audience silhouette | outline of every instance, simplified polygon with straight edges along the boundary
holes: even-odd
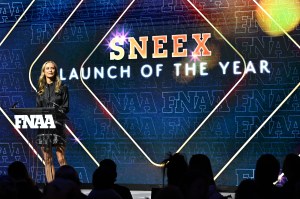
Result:
[[[188,165],[185,158],[182,154],[178,153],[176,153],[173,155],[169,154],[169,157],[163,161],[165,165],[164,168],[165,171],[164,172],[166,171],[167,177],[167,181],[169,186],[175,186],[181,189],[182,191],[184,188],[184,180],[188,167]]]
[[[43,192],[40,191],[35,183],[28,173],[26,166],[21,161],[15,161],[9,165],[7,171],[8,175],[4,175],[0,176],[0,198],[20,199],[20,198],[43,199],[86,199],[133,199],[129,189],[115,183],[117,178],[117,165],[112,159],[105,159],[100,162],[100,166],[94,171],[92,180],[93,188],[87,196],[81,192],[80,187],[81,183],[77,172],[72,166],[66,165],[59,167],[55,174],[54,180],[45,186]],[[205,154],[196,154],[191,157],[188,165],[183,155],[177,152],[173,155],[168,153],[168,158],[164,160],[163,176],[167,175],[167,185],[158,191],[152,198],[157,199],[217,199],[228,198],[223,196],[217,191],[216,184],[213,177],[213,172],[210,160]],[[263,154],[257,159],[254,175],[254,179],[245,179],[240,183],[235,192],[235,199],[300,199],[300,157],[296,154],[287,154],[284,160],[282,171],[288,181],[281,187],[277,187],[274,182],[277,181],[280,168],[280,163],[273,154]]]
[[[17,191],[16,188],[15,183],[11,177],[7,175],[1,175],[0,178],[0,198],[3,199],[18,199],[17,195]]]
[[[61,178],[54,178],[54,180],[49,183],[45,186],[42,199],[65,199],[69,198],[76,199],[80,199],[81,197],[81,193],[80,189],[76,183],[70,180]]]
[[[14,181],[18,199],[19,198],[26,198],[37,199],[41,198],[42,194],[42,193],[35,184],[31,177],[29,175],[26,167],[23,162],[18,161],[14,161],[9,165],[7,170],[8,174],[12,179]]]
[[[112,187],[115,180],[115,174],[111,172],[111,170],[107,168],[99,166],[94,172],[93,174],[92,185],[93,183],[93,188],[89,194],[88,197],[88,199],[99,199],[103,198],[110,199],[121,199],[121,196],[115,191],[114,191]]]
[[[105,159],[100,162],[100,167],[104,167],[111,171],[115,175],[114,178],[113,188],[122,198],[123,199],[132,199],[132,196],[130,191],[127,187],[123,186],[120,185],[115,183],[115,182],[117,178],[117,166],[115,162],[113,160],[109,159]]]
[[[168,158],[163,161],[164,166],[163,169],[163,182],[164,180],[165,172],[167,176],[167,186],[157,191],[155,192],[157,193],[152,193],[152,196],[157,199],[170,198],[176,196],[176,198],[181,199],[179,198],[184,198],[184,190],[185,188],[184,183],[188,165],[183,155],[179,153],[176,153],[173,155],[169,152],[168,157]]]
[[[55,173],[55,178],[58,178],[70,180],[77,184],[80,188],[81,183],[77,172],[74,167],[73,167],[69,165],[63,165],[62,167],[61,165]],[[83,199],[87,197],[86,195],[81,192],[80,195],[81,195],[80,198]]]
[[[241,182],[238,187],[236,191],[235,192],[235,199],[255,199],[255,183],[253,179],[246,179],[242,181]]]
[[[287,182],[283,185],[282,190],[282,195],[284,195],[286,199],[300,199],[299,194],[297,198],[297,186],[299,190],[300,178],[300,157],[297,155],[292,153],[287,155],[286,154],[285,161],[284,159],[282,170],[287,179]]]
[[[264,154],[259,157],[259,158],[256,163],[254,178],[256,189],[256,197],[261,198],[268,198],[272,199],[281,198],[280,195],[279,188],[272,184],[276,181],[277,181],[280,170],[280,164],[278,160],[271,154]]]
[[[271,154],[262,154],[256,162],[256,166],[254,174],[254,180],[250,179],[243,180],[239,185],[236,191],[236,199],[275,199],[284,198],[281,191],[279,187],[275,186],[273,183],[277,181],[280,170],[280,164],[276,157]]]
[[[129,189],[126,187],[115,183],[115,182],[117,178],[117,166],[113,160],[109,159],[105,159],[101,161],[100,160],[100,165],[95,171],[93,175],[93,187],[94,187],[91,192],[88,196],[88,198],[106,198],[108,199],[113,198],[132,199],[132,196]]]
[[[154,195],[154,199],[184,199],[184,196],[182,192],[178,187],[170,185],[167,186],[160,190],[159,191],[158,193]]]
[[[59,178],[68,179],[78,184],[79,185],[81,184],[78,174],[74,167],[73,167],[70,165],[62,165],[64,166],[60,166],[57,170],[55,174],[55,178]]]
[[[217,191],[216,186],[213,175],[212,167],[209,159],[206,155],[202,154],[194,154],[190,159],[189,164],[189,168],[187,178],[187,188],[186,195],[187,193],[187,198],[196,199],[196,198],[200,199],[204,198],[211,199],[220,199],[225,198]]]
[[[77,171],[71,166],[69,165],[62,165],[64,166],[59,167],[57,171],[55,172],[55,176],[54,180],[47,184],[44,188],[43,195],[43,199],[65,199],[69,198],[76,199],[83,199],[87,197],[87,196],[82,193],[80,189],[80,182]]]

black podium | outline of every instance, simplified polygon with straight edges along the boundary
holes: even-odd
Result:
[[[30,127],[29,129],[34,129],[37,133],[36,142],[38,145],[47,147],[51,145],[54,145],[60,142],[60,140],[66,140],[64,132],[64,122],[68,119],[66,115],[56,107],[38,107],[34,108],[9,108],[15,114],[15,118],[16,122],[17,128],[25,128]],[[41,117],[48,117],[50,122],[48,123],[46,122],[41,125]],[[16,119],[17,114],[22,119]],[[39,124],[38,126],[37,122],[39,116],[40,117]],[[27,120],[23,118],[27,118],[28,122]],[[22,123],[22,127],[21,126]]]
[[[51,114],[53,116],[54,120],[64,120],[68,119],[66,115],[67,114],[65,114],[61,112],[55,107],[37,107],[33,108],[10,108],[10,109],[14,114],[19,115],[40,115]]]

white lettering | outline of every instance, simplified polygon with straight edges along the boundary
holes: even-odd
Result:
[[[21,128],[20,124],[21,126],[23,119],[24,121],[24,115],[14,115],[15,120],[15,124],[16,128],[20,129]]]
[[[176,76],[179,76],[180,74],[180,68],[182,64],[180,63],[174,63],[175,70]]]
[[[94,69],[94,79],[97,79],[98,74],[100,77],[101,78],[103,79],[104,77],[104,69],[105,68],[101,67],[101,71],[99,71],[99,70],[96,66]]]
[[[162,71],[163,64],[157,64],[156,67],[156,77],[159,77],[160,75],[161,70]]]
[[[151,66],[147,64],[146,64],[144,65],[143,65],[141,69],[141,73],[143,77],[147,78],[151,76],[153,72],[153,70]],[[148,69],[148,71],[146,74],[145,70]]]
[[[66,79],[63,75],[63,69],[61,68],[59,69],[60,73],[60,77],[61,81],[67,80]]]
[[[268,73],[270,73],[270,71],[267,67],[268,65],[268,61],[264,60],[261,60],[260,63],[260,73],[263,73],[264,71]]]
[[[112,75],[111,72],[112,69],[116,70],[118,68],[115,66],[110,66],[107,71],[107,74],[109,78],[113,79],[117,78],[117,75]]]
[[[253,61],[249,61],[247,66],[246,69],[246,73],[251,72],[255,74],[256,74],[256,71],[252,62]]]
[[[237,75],[242,73],[239,71],[238,70],[240,66],[239,67],[240,61],[234,61],[233,64],[233,71],[234,69],[233,73]]]
[[[120,73],[120,77],[123,78],[125,73],[127,76],[127,78],[130,78],[130,66],[127,66],[127,68],[125,70],[123,66],[121,66]]]
[[[221,66],[223,74],[224,76],[226,73],[226,71],[228,67],[230,62],[226,62],[226,63],[224,66],[222,62],[219,62],[220,67]]]
[[[80,71],[83,79],[86,80],[90,78],[90,72],[91,74],[90,69],[90,67],[87,68],[88,71],[87,72],[88,74],[86,75],[84,74],[85,70],[83,70],[83,69],[82,67]]]
[[[78,78],[79,80],[78,75],[74,67],[71,71],[69,78],[69,80],[73,79],[74,78],[78,80]]]
[[[196,74],[196,64],[194,63],[193,62],[192,66],[188,66],[190,65],[187,63],[185,65],[185,75],[188,76],[191,71],[192,73],[192,75],[195,76]]]
[[[31,129],[54,129],[56,128],[54,120],[52,115],[47,114],[45,115],[29,115],[31,116],[25,115],[16,115],[14,116],[15,120],[15,124],[16,128],[21,129],[19,128],[26,129],[29,127]]]

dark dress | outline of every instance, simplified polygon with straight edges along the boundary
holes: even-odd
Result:
[[[36,101],[36,106],[39,107],[55,107],[57,108],[59,112],[64,113],[62,114],[68,113],[69,109],[69,99],[68,88],[64,85],[62,85],[59,91],[60,92],[55,92],[55,82],[50,84],[46,84],[44,93],[41,95],[37,94]],[[65,146],[66,144],[66,135],[64,131],[64,119],[56,119],[55,122],[56,128],[54,129],[39,129],[37,133],[36,141],[37,145],[45,147],[58,146],[62,145]]]

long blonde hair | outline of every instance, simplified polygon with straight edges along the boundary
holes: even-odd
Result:
[[[61,84],[62,84],[58,74],[58,68],[55,62],[53,61],[46,61],[43,65],[42,67],[40,76],[38,80],[38,94],[41,95],[44,93],[46,84],[46,80],[45,73],[44,74],[46,64],[51,63],[54,65],[55,69],[55,91],[57,94],[60,90]]]

